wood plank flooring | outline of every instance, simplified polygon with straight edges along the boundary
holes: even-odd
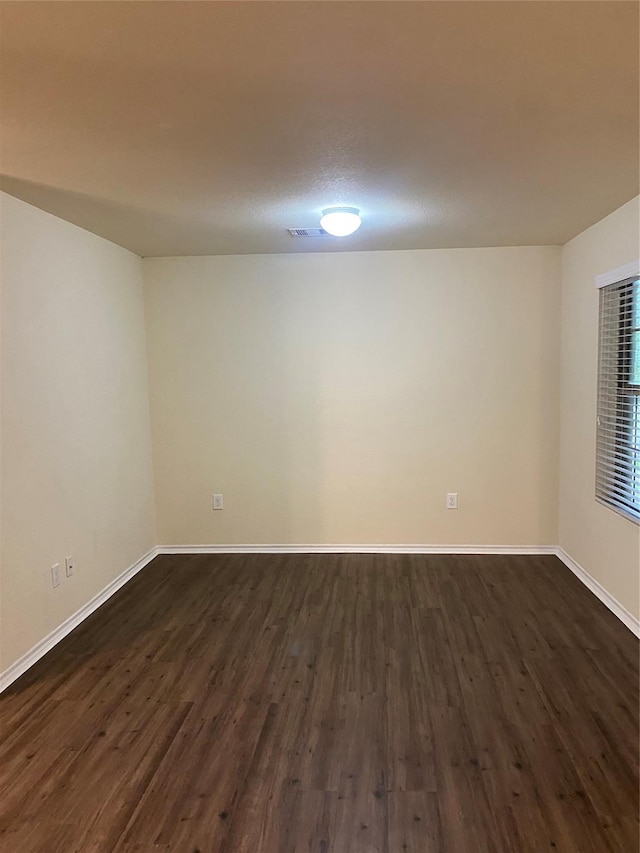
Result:
[[[200,555],[158,558],[0,697],[0,850],[15,853],[174,851],[181,853],[417,853],[633,853],[638,850],[638,645],[634,636],[585,589],[555,557],[481,557],[378,555]]]

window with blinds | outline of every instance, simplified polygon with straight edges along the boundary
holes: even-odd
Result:
[[[600,288],[599,355],[597,428],[596,497],[609,506],[636,521],[640,521],[640,279],[636,277]]]

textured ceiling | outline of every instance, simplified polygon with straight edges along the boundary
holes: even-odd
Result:
[[[1,184],[6,191],[146,256],[200,254],[413,248],[561,243],[638,193],[638,3],[628,2],[4,2],[0,3]],[[320,209],[335,203],[361,207],[363,228],[351,238],[291,238],[287,227],[317,227]]]

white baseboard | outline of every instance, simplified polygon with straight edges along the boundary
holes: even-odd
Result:
[[[587,588],[636,636],[640,638],[640,621],[632,614],[591,575],[560,547],[554,550],[558,557]]]
[[[555,555],[557,550],[555,546],[538,547],[522,546],[427,545],[377,544],[368,545],[338,544],[211,544],[205,545],[157,546],[158,554],[178,555],[183,554],[233,554],[237,553],[270,554],[402,554],[497,555]]]
[[[0,693],[18,678],[107,600],[153,559],[159,551],[154,547],[142,557],[117,577],[88,602],[68,618],[49,634],[0,674]]]

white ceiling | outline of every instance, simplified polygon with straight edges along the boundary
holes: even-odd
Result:
[[[145,256],[537,244],[560,244],[638,193],[639,149],[638,106],[638,2],[309,2],[1,2],[1,188]],[[287,227],[317,227],[321,208],[335,203],[361,207],[363,228],[351,238],[290,238]]]

